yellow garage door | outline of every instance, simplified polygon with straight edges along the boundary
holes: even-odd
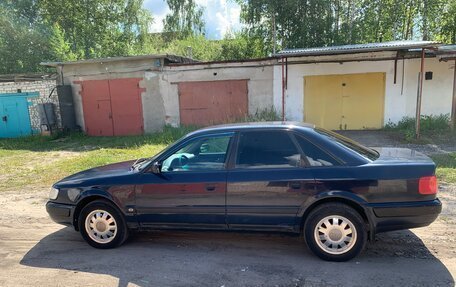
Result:
[[[385,91],[385,73],[365,73],[363,74],[327,75],[321,76],[308,76],[304,77],[304,120],[308,122],[324,128],[336,130],[343,129],[355,130],[362,129],[377,129],[383,126],[384,97]]]

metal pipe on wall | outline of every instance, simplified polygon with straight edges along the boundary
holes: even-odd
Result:
[[[422,96],[423,88],[424,68],[425,49],[423,48],[421,52],[421,61],[419,78],[418,91],[417,98],[416,113],[415,134],[417,140],[420,136],[420,129],[421,109]]]
[[[282,77],[282,121],[285,121],[285,83],[284,62],[284,58],[281,58]]]
[[[456,125],[456,58],[455,60],[454,72],[453,89],[452,104],[451,121],[451,125],[452,129],[454,129]]]

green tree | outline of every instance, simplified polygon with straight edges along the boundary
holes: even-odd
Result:
[[[7,2],[5,2],[0,5],[0,64],[0,74],[21,73],[30,73],[44,70],[45,68],[39,65],[40,62],[51,57],[50,49],[48,40],[50,31],[46,26],[35,22],[32,26],[29,18],[22,15],[16,15]]]
[[[213,60],[237,60],[266,57],[264,46],[264,42],[260,39],[256,37],[249,37],[246,33],[242,32],[231,34],[227,34],[224,39],[219,41],[221,48],[220,54]]]
[[[195,0],[166,0],[167,3],[171,12],[171,13],[167,15],[163,22],[164,24],[164,32],[177,32],[180,38],[184,38],[193,35],[199,35],[204,34],[205,24],[203,18],[202,18],[204,10],[196,4]]]
[[[456,44],[456,0],[451,0],[449,4],[443,11],[442,16],[442,20],[440,28],[440,32],[437,39],[443,42]]]
[[[54,23],[49,41],[49,43],[52,53],[53,59],[58,59],[62,61],[73,61],[78,59],[78,55],[72,52],[70,43],[65,39],[65,33],[57,23]]]
[[[75,0],[71,1],[51,0],[36,0],[39,13],[39,15],[44,23],[50,26],[57,24],[62,31],[65,42],[69,43],[71,52],[79,58],[89,58],[128,55],[136,52],[143,45],[145,36],[148,32],[148,28],[152,20],[150,13],[146,10],[142,8],[143,0]]]
[[[162,52],[173,54],[182,55],[187,57],[191,57],[198,60],[205,61],[215,60],[220,58],[221,48],[219,41],[212,41],[207,39],[202,35],[191,35],[183,39],[177,39],[171,42]]]
[[[281,1],[269,0],[236,0],[241,6],[241,19],[247,25],[248,33],[263,38],[266,42],[265,46],[271,53],[273,45],[283,48],[300,48],[355,43],[380,42],[394,40],[421,39],[426,40],[442,40],[448,42],[454,42],[456,19],[455,12],[456,0],[309,0],[305,1],[295,0],[285,0]],[[272,32],[276,31],[275,38]]]

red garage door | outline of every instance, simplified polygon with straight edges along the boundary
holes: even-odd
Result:
[[[103,80],[91,80],[78,82],[81,86],[81,92],[86,134],[93,136],[108,136],[137,135],[143,133],[143,122],[141,98],[141,93],[143,89],[139,88],[139,84],[140,78],[129,78],[125,79]]]
[[[231,122],[245,117],[248,113],[248,93],[247,80],[229,80],[227,81],[184,82],[178,84],[180,112],[180,120],[182,125],[190,125],[205,126],[213,124],[217,124]]]

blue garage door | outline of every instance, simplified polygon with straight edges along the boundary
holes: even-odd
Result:
[[[27,98],[30,96],[37,96],[37,93],[20,93],[16,94],[0,94],[0,138],[10,138],[23,136],[30,135],[32,132],[30,121]]]

